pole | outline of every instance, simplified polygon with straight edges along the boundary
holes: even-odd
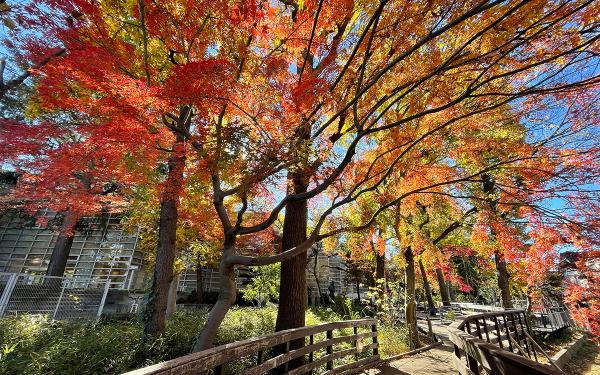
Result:
[[[10,276],[1,297],[0,298],[0,317],[4,315],[6,307],[7,307],[13,290],[16,285],[17,281],[19,275],[16,273],[14,273],[10,275]]]
[[[97,315],[97,320],[99,320],[102,313],[102,312],[106,299],[110,285],[110,277],[107,277],[106,283],[105,284],[103,293],[98,310]]]
[[[55,320],[62,298],[64,291],[66,287],[66,283],[64,281],[66,280],[63,280],[62,287],[57,303],[53,313],[52,320]]]

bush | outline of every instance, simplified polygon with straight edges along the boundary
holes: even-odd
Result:
[[[383,324],[378,324],[378,331],[379,353],[382,358],[386,358],[408,351],[408,329],[404,326],[391,326]]]
[[[141,352],[140,338],[142,334],[142,325],[136,321],[111,320],[97,323],[75,322],[50,322],[45,317],[36,315],[0,318],[0,346],[14,347],[12,351],[0,357],[0,373],[5,374],[115,374],[188,354],[193,346],[196,336],[206,319],[206,311],[178,311],[167,323],[165,333],[146,345],[145,352]],[[228,314],[218,333],[217,345],[273,332],[276,313],[274,309],[240,309],[234,308]]]
[[[12,317],[0,319],[0,340],[3,344],[14,345],[14,350],[5,357],[0,363],[0,372],[8,374],[71,374],[94,373],[115,373],[122,372],[130,368],[134,363],[134,359],[138,349],[141,330],[138,324],[130,322],[115,322],[107,324],[52,322],[41,316],[23,316],[16,318]]]
[[[189,353],[194,343],[196,335],[206,320],[207,310],[195,311],[178,311],[167,323],[165,334],[147,344],[143,353],[141,346],[142,325],[136,320],[107,320],[96,323],[82,322],[51,322],[46,317],[37,315],[0,318],[0,374],[116,374],[181,356]],[[233,307],[228,313],[217,334],[216,345],[222,344],[268,334],[274,331],[277,312],[276,307],[269,306],[261,308]],[[380,352],[384,357],[406,351],[406,334],[401,328],[381,326],[380,331]],[[342,320],[341,316],[331,309],[322,307],[307,310],[306,325],[315,325],[330,321]],[[234,366],[243,366],[241,361]],[[343,334],[352,334],[350,330]]]

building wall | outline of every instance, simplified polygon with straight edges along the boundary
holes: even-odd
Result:
[[[145,290],[151,275],[143,269],[143,254],[135,249],[139,234],[125,232],[120,222],[121,216],[112,214],[107,214],[100,217],[83,218],[78,226],[64,275],[77,279],[99,281],[110,277],[112,289]],[[0,272],[36,274],[41,275],[45,274],[57,235],[56,232],[37,225],[35,220],[15,210],[9,210],[0,215]],[[321,250],[318,254],[318,265],[317,269],[322,293],[328,294],[328,287],[333,280],[336,294],[356,294],[356,287],[346,281],[345,265],[342,259],[336,255],[326,255]],[[196,271],[192,267],[179,274],[178,291],[189,292],[196,290]],[[219,276],[217,271],[212,269],[203,269],[203,291],[219,291]],[[307,269],[307,284],[313,294],[317,295],[317,284],[313,272],[315,257],[311,256],[308,260]],[[237,273],[237,284],[240,289],[248,281],[249,271],[239,266]],[[38,214],[49,220],[55,217],[54,213],[43,211]],[[361,288],[361,294],[367,292]]]
[[[76,232],[66,269],[65,275],[77,279],[98,281],[105,280],[110,276],[112,288],[125,289],[140,287],[141,280],[140,273],[143,256],[140,252],[135,250],[138,235],[124,232],[118,215],[107,214],[102,217],[83,218]],[[30,217],[14,210],[10,210],[0,215],[0,272],[39,274],[45,274],[57,235],[54,231],[41,227]],[[52,219],[55,214],[45,211],[39,213],[48,219]]]

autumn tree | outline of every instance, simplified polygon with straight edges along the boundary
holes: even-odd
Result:
[[[587,91],[593,98],[599,79],[596,72],[587,68],[597,53],[597,34],[594,27],[599,5],[591,1],[553,2],[445,1],[375,1],[235,2],[139,4],[114,11],[83,0],[51,2],[50,7],[83,15],[73,29],[57,34],[68,54],[44,66],[46,101],[59,96],[61,105],[89,111],[113,107],[103,118],[105,134],[136,134],[146,148],[156,148],[156,138],[185,143],[186,156],[207,173],[215,211],[223,230],[220,270],[221,293],[196,344],[195,351],[211,347],[217,329],[235,298],[235,267],[266,265],[302,256],[318,240],[369,228],[381,213],[399,206],[414,207],[409,201],[418,195],[451,194],[481,183],[481,176],[513,168],[535,169],[551,158],[556,169],[573,162],[560,147],[540,151],[538,147],[524,147],[467,169],[450,153],[456,145],[464,145],[462,157],[476,156],[482,151],[466,142],[470,131],[487,132],[490,125],[479,120],[509,106],[512,117],[522,119],[534,110],[544,111],[552,100],[562,109],[574,108],[572,121],[587,118],[578,96]],[[241,253],[238,240],[268,230],[283,211],[297,206],[295,236],[280,254],[264,256]],[[375,202],[370,218],[350,227],[336,221],[338,210],[364,200]],[[310,230],[303,229],[304,212],[313,198],[321,210]],[[596,150],[582,143],[572,153],[574,160],[593,160]],[[594,175],[594,168],[574,164],[568,172],[581,178]],[[73,87],[101,92],[83,101],[64,86]],[[48,69],[63,65],[70,69],[61,75]],[[549,122],[542,122],[536,127],[546,129]],[[181,158],[181,151],[166,154]],[[524,192],[511,186],[511,194]]]

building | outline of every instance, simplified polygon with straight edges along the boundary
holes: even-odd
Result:
[[[78,225],[64,275],[83,282],[90,280],[94,281],[105,280],[110,277],[112,289],[130,289],[143,288],[144,276],[142,271],[143,261],[143,254],[135,249],[139,234],[125,232],[120,222],[121,217],[108,213],[99,217],[83,218]],[[0,272],[15,273],[23,273],[41,275],[45,274],[58,233],[38,225],[35,219],[17,210],[9,209],[0,214]],[[44,210],[38,214],[51,221],[55,214]]]
[[[121,216],[107,213],[98,217],[86,217],[79,221],[65,272],[65,276],[84,282],[105,280],[110,277],[110,288],[119,290],[142,291],[146,288],[151,276],[144,266],[144,254],[136,248],[139,234],[126,232],[121,224]],[[10,209],[0,213],[0,273],[21,273],[39,275],[45,274],[58,233],[45,227],[40,226],[34,218],[17,210]],[[335,255],[326,255],[321,251],[316,253],[318,257],[318,265],[314,268],[315,256],[309,257],[307,268],[307,283],[310,290],[317,295],[317,278],[313,275],[316,269],[322,293],[328,293],[328,287],[332,281],[335,288],[335,293],[356,296],[356,287],[347,280],[343,259]],[[178,288],[179,292],[190,292],[196,290],[196,271],[190,267],[179,275]],[[218,271],[211,269],[202,269],[204,291],[217,291],[219,282]],[[241,268],[238,272],[238,287],[242,287],[250,275],[247,271]],[[38,214],[50,221],[56,214],[44,210]],[[366,290],[361,289],[361,295],[366,297]]]

